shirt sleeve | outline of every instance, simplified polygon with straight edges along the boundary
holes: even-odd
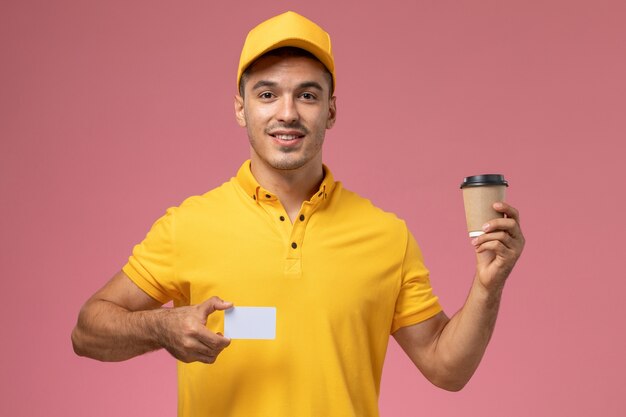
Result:
[[[143,241],[135,246],[127,263],[122,269],[136,285],[154,299],[164,304],[172,300],[179,300],[183,298],[176,284],[176,271],[175,218],[176,208],[169,208],[165,215],[155,222]]]
[[[442,311],[438,298],[434,295],[430,284],[429,273],[423,262],[423,257],[418,245],[411,233],[407,231],[408,235],[406,250],[402,268],[402,281],[400,291],[396,301],[395,311],[391,331],[392,334],[400,328],[416,324],[432,317]]]

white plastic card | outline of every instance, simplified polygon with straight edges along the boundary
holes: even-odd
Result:
[[[237,306],[225,311],[224,328],[224,334],[227,338],[234,339],[257,339],[274,340],[276,335],[276,307],[241,307]]]

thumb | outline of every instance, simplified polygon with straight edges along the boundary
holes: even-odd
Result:
[[[216,296],[214,296],[197,305],[200,311],[205,317],[209,315],[218,310],[225,310],[233,307],[233,303],[225,301],[220,298]]]

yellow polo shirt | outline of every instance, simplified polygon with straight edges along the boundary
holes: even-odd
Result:
[[[263,417],[378,416],[378,399],[381,376],[389,335],[399,328],[426,320],[442,310],[433,294],[419,248],[402,220],[373,206],[371,202],[343,188],[325,166],[325,177],[318,192],[303,205],[293,225],[275,194],[261,187],[252,175],[248,160],[233,179],[206,194],[189,198],[178,207],[168,209],[166,214],[155,223],[143,242],[137,245],[123,271],[145,292],[163,304],[173,299],[175,306],[197,304],[215,295],[241,306],[267,306],[276,308],[276,340],[233,340],[212,365],[178,363],[179,397],[179,416],[189,417],[212,416]],[[224,312],[209,315],[207,326],[214,331],[223,331]]]

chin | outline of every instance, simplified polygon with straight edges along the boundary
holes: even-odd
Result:
[[[280,170],[295,170],[300,168],[304,166],[306,163],[305,161],[275,161],[274,163],[270,163],[270,166],[275,169]]]

